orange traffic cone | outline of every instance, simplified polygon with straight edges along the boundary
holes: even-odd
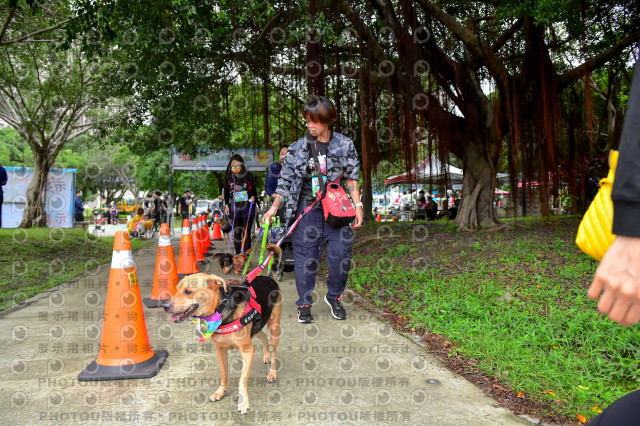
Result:
[[[203,227],[204,217],[200,215],[197,220],[198,231],[198,235],[200,239],[200,243],[204,258],[205,257],[212,256],[212,254],[208,253],[208,247],[205,234],[204,225]]]
[[[150,344],[143,310],[135,263],[132,256],[128,231],[117,231],[115,235],[110,273],[105,306],[103,326],[100,347],[97,359],[89,364],[78,376],[78,381],[88,381],[148,378],[156,375],[168,356],[168,352],[164,350],[153,351]]]
[[[381,222],[381,215],[378,211],[376,221],[379,222]]]
[[[172,298],[177,291],[176,285],[179,281],[173,249],[171,241],[170,229],[167,223],[161,224],[154,277],[152,293],[150,298],[144,298],[143,301],[146,306],[150,308],[155,308],[162,307],[163,303]]]
[[[208,260],[205,260],[203,254],[199,236],[196,222],[197,220],[195,218],[191,226],[191,234],[195,255],[196,260],[198,265],[200,265],[208,263]]]
[[[211,234],[207,218],[209,216],[205,216],[203,220],[203,224],[205,232],[206,243],[208,249],[213,247],[213,245],[211,239]]]
[[[213,229],[213,240],[215,241],[219,241],[223,240],[223,239],[220,226],[219,223],[215,223]],[[218,219],[218,215],[216,213],[215,219]]]
[[[181,237],[178,260],[177,271],[179,279],[183,278],[187,275],[193,274],[199,272],[197,265],[194,247],[192,240],[192,235],[190,231],[189,219],[184,219],[183,221]]]

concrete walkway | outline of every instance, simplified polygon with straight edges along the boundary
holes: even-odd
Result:
[[[105,265],[99,270],[36,297],[18,307],[0,313],[0,388],[5,402],[0,412],[0,425],[109,423],[146,425],[169,424],[346,424],[521,425],[530,423],[501,408],[472,384],[450,372],[421,348],[357,306],[345,302],[348,315],[347,321],[336,321],[330,316],[329,308],[322,300],[326,290],[325,282],[319,283],[313,309],[315,324],[304,325],[297,322],[294,303],[297,295],[293,273],[287,273],[281,283],[285,299],[277,383],[266,384],[267,366],[262,363],[262,349],[258,341],[249,383],[250,411],[245,417],[237,414],[237,384],[242,363],[237,350],[230,353],[230,394],[217,403],[208,402],[208,396],[216,390],[220,375],[212,342],[199,343],[190,322],[174,324],[162,309],[144,309],[152,348],[169,350],[169,358],[156,377],[147,379],[100,382],[77,382],[77,374],[97,356],[110,265]],[[150,295],[157,246],[151,245],[134,253],[143,298]],[[177,257],[179,240],[179,228],[173,242]],[[219,274],[218,267],[211,265],[210,272]],[[223,252],[223,243],[217,242],[215,247]]]

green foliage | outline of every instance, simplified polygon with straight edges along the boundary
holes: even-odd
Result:
[[[640,338],[634,329],[618,326],[596,311],[596,303],[587,297],[586,291],[597,265],[574,245],[577,220],[564,217],[553,220],[553,227],[540,220],[519,221],[514,230],[493,234],[448,234],[441,224],[431,226],[427,243],[411,239],[412,230],[392,226],[393,238],[384,239],[384,244],[377,243],[366,250],[354,250],[354,260],[358,266],[350,275],[349,286],[365,295],[370,302],[403,319],[406,329],[441,334],[452,343],[450,356],[461,355],[487,375],[499,378],[516,392],[523,392],[526,398],[548,402],[553,414],[565,415],[575,420],[577,413],[589,418],[595,416],[594,407],[604,408],[621,396],[637,388],[639,373]],[[424,259],[421,264],[411,264],[414,259]],[[375,229],[366,229],[367,233],[377,234]]]
[[[50,229],[0,229],[0,258],[4,259],[0,264],[0,311],[56,286],[66,282],[88,270],[94,270],[98,265],[110,261],[112,255],[113,237],[96,238],[82,230],[54,228]],[[131,243],[134,250],[145,243],[134,238]]]

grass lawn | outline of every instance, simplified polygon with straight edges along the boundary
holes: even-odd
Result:
[[[98,265],[111,261],[113,245],[113,237],[96,238],[80,229],[39,228],[41,229],[0,229],[0,310],[8,308],[48,289],[68,281],[88,270],[94,270]],[[134,249],[145,243],[135,238],[131,243]]]
[[[640,336],[637,327],[623,328],[597,312],[596,303],[586,296],[597,263],[579,251],[574,242],[579,218],[561,218],[507,221],[513,229],[491,232],[468,233],[455,231],[455,226],[444,223],[373,223],[358,232],[353,251],[355,268],[350,275],[348,285],[386,313],[385,317],[396,327],[421,334],[432,350],[442,357],[449,366],[469,377],[481,375],[491,394],[502,394],[502,401],[515,400],[531,414],[548,420],[577,422],[583,418],[589,419],[622,395],[638,388],[640,357]]]

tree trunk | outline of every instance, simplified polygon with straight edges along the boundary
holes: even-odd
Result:
[[[27,189],[26,198],[26,203],[20,228],[43,227],[47,227],[46,215],[43,198],[45,194],[48,172],[52,162],[48,155],[37,152],[33,149],[34,157],[34,175]]]
[[[317,31],[314,27],[310,27],[307,32],[308,40],[306,44],[307,50],[307,59],[305,72],[307,79],[308,94],[312,94],[321,96],[325,96],[324,83],[323,56],[322,54],[321,37],[318,37]],[[308,14],[314,19],[317,11],[316,0],[310,0],[308,8]]]
[[[463,168],[463,185],[462,196],[455,222],[459,229],[474,230],[480,226],[489,228],[494,227],[498,224],[493,207],[493,200],[495,184],[495,168],[491,166],[496,163],[497,159],[490,159],[482,140],[470,140],[464,145]]]

